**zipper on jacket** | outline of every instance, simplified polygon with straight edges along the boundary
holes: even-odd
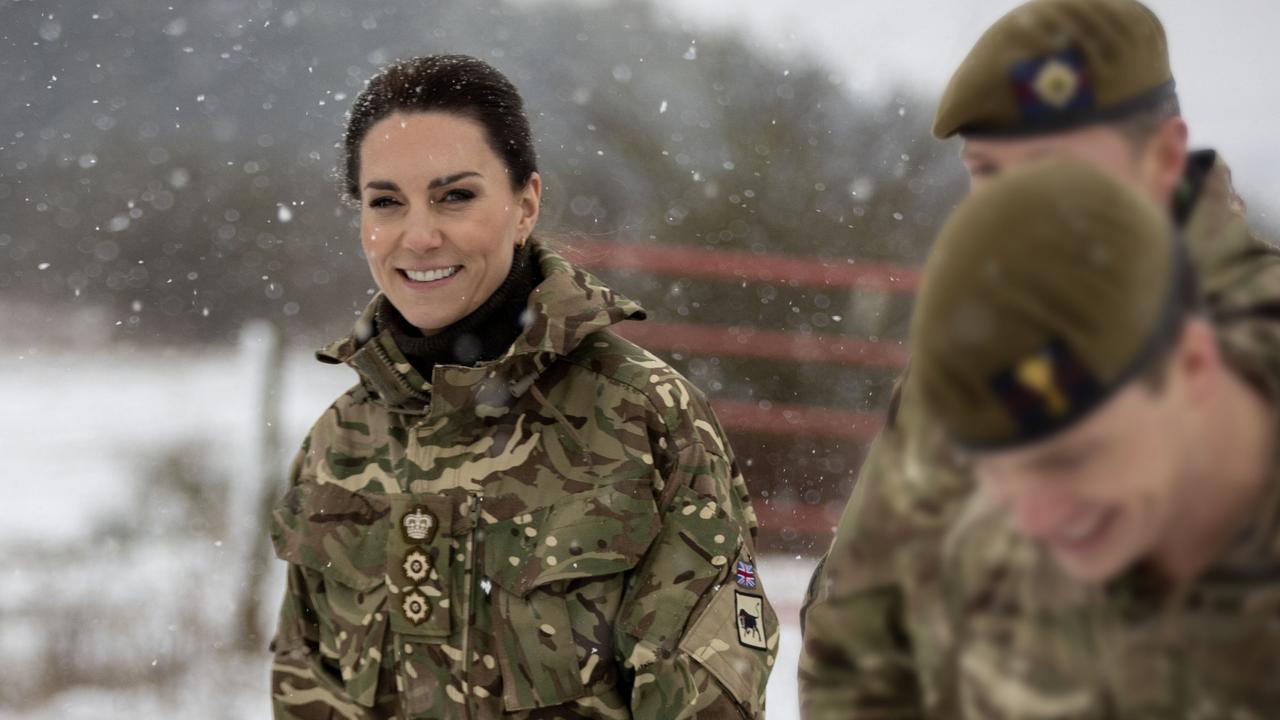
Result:
[[[472,686],[472,663],[473,653],[471,645],[471,630],[473,619],[474,572],[476,565],[474,560],[475,548],[475,538],[479,520],[481,495],[468,493],[468,513],[470,525],[466,539],[464,570],[463,636],[462,640],[464,697],[464,711],[467,718],[471,718],[471,704],[474,693]]]
[[[383,368],[394,386],[407,396],[425,401],[427,404],[421,414],[428,414],[430,407],[430,399],[428,395],[410,385],[399,372],[395,372],[395,364],[382,346],[375,341],[371,346],[373,353],[383,364]]]

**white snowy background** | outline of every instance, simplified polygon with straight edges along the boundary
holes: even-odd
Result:
[[[248,459],[254,456],[256,353],[251,345],[240,351],[209,352],[112,350],[86,357],[30,348],[0,358],[0,397],[20,400],[0,415],[0,437],[17,453],[8,466],[5,521],[0,527],[0,679],[17,682],[51,657],[50,642],[85,663],[105,662],[127,678],[153,673],[166,681],[123,690],[96,687],[91,675],[83,685],[10,717],[96,720],[176,717],[222,719],[268,717],[266,658],[233,654],[230,642],[204,641],[234,627],[231,616],[242,580],[241,547],[232,541],[183,536],[180,530],[196,521],[222,521],[224,506],[193,508],[206,517],[142,516],[149,496],[137,478],[151,448],[180,447],[215,458],[213,469],[234,484],[260,476]],[[771,556],[759,564],[777,613],[786,620],[777,668],[770,685],[772,714],[783,718],[794,712],[798,604],[814,563],[805,557]],[[287,445],[295,448],[312,422],[356,377],[348,368],[323,365],[304,352],[289,356],[283,392]],[[134,517],[157,542],[116,542],[111,522]],[[46,623],[24,623],[24,614],[52,612],[59,618],[52,637]],[[277,568],[269,587],[282,588],[283,573]]]
[[[0,690],[0,717],[43,719],[183,717],[198,720],[268,717],[265,656],[236,653],[229,616],[243,581],[244,540],[234,532],[243,518],[229,517],[225,503],[189,485],[165,488],[149,484],[166,462],[199,469],[189,483],[211,482],[247,493],[261,476],[255,462],[260,349],[254,343],[172,347],[114,341],[112,317],[88,310],[74,317],[72,338],[60,319],[0,309],[0,442],[5,458],[3,509],[0,522],[0,686],[29,687],[33,677],[60,676],[54,695],[13,697]],[[933,96],[984,26],[1016,3],[992,0],[840,0],[782,3],[757,0],[659,0],[661,11],[696,34],[704,29],[740,32],[755,49],[778,57],[817,56],[854,91],[875,95],[905,84]],[[1196,142],[1222,149],[1257,217],[1265,218],[1280,193],[1280,161],[1272,135],[1273,120],[1280,111],[1280,84],[1273,82],[1280,4],[1260,1],[1153,1],[1168,28],[1180,93]],[[797,610],[814,558],[775,554],[762,562],[762,575],[785,623],[781,653],[770,686],[770,717],[796,716],[794,668],[798,639]],[[290,349],[283,387],[283,445],[293,448],[325,406],[354,380],[349,370],[316,364],[305,347]],[[38,30],[5,28],[6,2],[0,2],[0,31],[10,37]],[[279,590],[280,569],[267,582],[273,597]],[[268,627],[274,607],[266,607],[261,622]],[[0,138],[14,141],[0,118]]]

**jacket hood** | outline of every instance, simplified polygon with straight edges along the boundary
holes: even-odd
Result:
[[[1246,226],[1246,205],[1234,188],[1231,170],[1223,158],[1213,150],[1201,150],[1189,153],[1183,178],[1175,192],[1173,203],[1173,212],[1176,221],[1186,235],[1193,236],[1213,236],[1221,233],[1233,224]]]
[[[438,365],[429,379],[419,374],[396,345],[388,328],[375,332],[374,312],[385,296],[379,292],[366,307],[349,335],[316,352],[317,359],[328,364],[347,364],[357,371],[364,385],[391,408],[401,412],[434,415],[472,405],[480,415],[501,412],[511,398],[524,394],[540,374],[558,358],[569,355],[591,335],[627,320],[643,320],[646,314],[639,304],[612,290],[592,275],[578,268],[536,240],[529,241],[543,279],[529,295],[527,313],[531,321],[502,357],[476,366]]]
[[[1266,247],[1253,232],[1249,225],[1246,206],[1234,188],[1230,169],[1221,156],[1211,150],[1189,154],[1187,172],[1175,195],[1173,210],[1198,272],[1202,293],[1211,300],[1225,293],[1236,293],[1231,289],[1244,280],[1259,264],[1247,260]]]

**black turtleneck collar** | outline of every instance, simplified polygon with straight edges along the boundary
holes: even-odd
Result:
[[[523,318],[530,294],[541,278],[537,263],[525,245],[516,248],[509,274],[504,281],[484,303],[470,314],[433,335],[425,336],[405,319],[397,309],[384,297],[375,313],[376,330],[389,329],[396,345],[415,369],[426,378],[430,378],[435,364],[471,366],[501,357],[524,330]]]

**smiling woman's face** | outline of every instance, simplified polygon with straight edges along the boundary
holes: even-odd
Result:
[[[360,147],[361,241],[375,282],[405,319],[429,335],[467,316],[492,295],[509,273],[515,247],[526,241],[537,220],[541,186],[536,172],[523,189],[513,190],[506,165],[487,143],[483,127],[476,121],[452,113],[394,113],[370,127]]]

